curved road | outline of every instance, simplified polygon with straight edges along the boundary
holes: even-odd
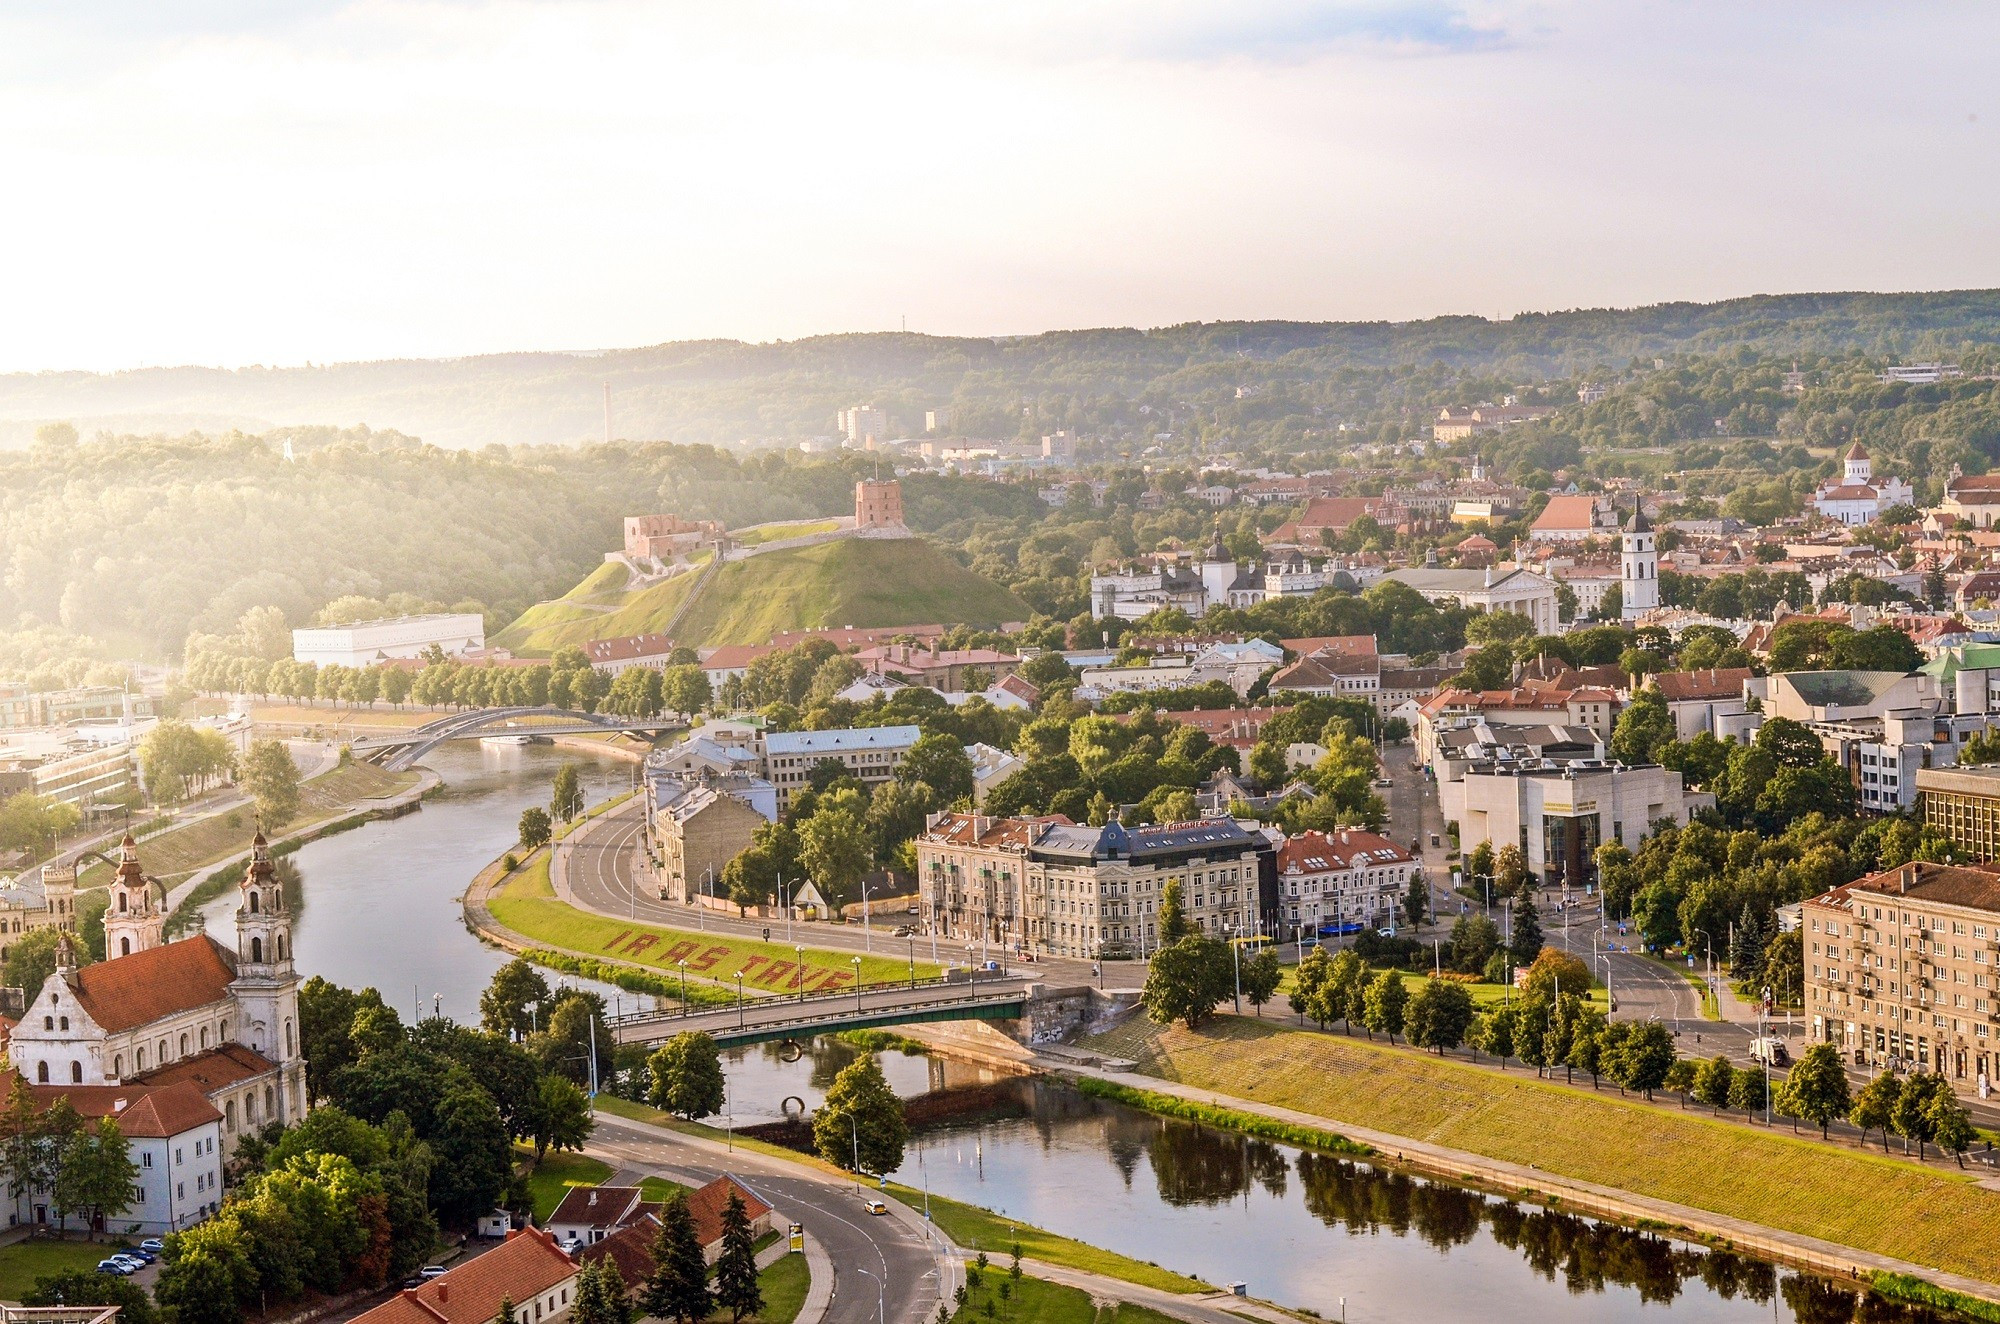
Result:
[[[658,1175],[696,1187],[727,1171],[772,1204],[779,1214],[802,1223],[808,1237],[827,1252],[835,1267],[834,1295],[824,1321],[829,1324],[920,1324],[934,1316],[943,1294],[939,1286],[946,1271],[940,1250],[899,1215],[871,1216],[861,1207],[868,1187],[857,1194],[853,1186],[795,1164],[739,1150],[733,1155],[719,1154],[657,1129],[600,1112],[586,1151],[620,1167],[619,1182],[629,1175]]]

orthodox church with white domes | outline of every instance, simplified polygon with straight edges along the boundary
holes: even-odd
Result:
[[[1913,485],[1902,479],[1892,477],[1877,482],[1872,475],[1872,461],[1864,446],[1858,441],[1851,446],[1843,461],[1843,474],[1838,481],[1830,480],[1820,486],[1811,499],[1811,505],[1817,513],[1850,527],[1859,527],[1872,521],[1883,511],[1898,505],[1914,503]]]

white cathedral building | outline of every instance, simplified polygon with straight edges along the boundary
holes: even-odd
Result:
[[[1816,513],[1851,527],[1868,524],[1884,511],[1894,506],[1914,503],[1914,491],[1911,484],[1900,478],[1887,478],[1878,483],[1872,478],[1872,461],[1862,444],[1857,440],[1845,455],[1841,480],[1822,483],[1810,500]]]
[[[11,1035],[8,1056],[13,1069],[44,1105],[63,1097],[87,1120],[116,1117],[141,1171],[131,1208],[109,1220],[109,1230],[156,1234],[188,1226],[220,1208],[221,1169],[244,1135],[272,1122],[295,1123],[308,1108],[290,920],[268,844],[260,830],[242,882],[233,949],[201,932],[167,942],[163,888],[143,873],[132,836],[124,838],[104,920],[107,960],[79,967],[68,934],[63,935],[56,970],[33,995]],[[9,1222],[53,1222],[45,1193],[30,1190],[15,1199]]]

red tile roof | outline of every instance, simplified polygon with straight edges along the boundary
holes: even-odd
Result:
[[[699,1241],[705,1247],[721,1239],[722,1233],[722,1215],[728,1201],[729,1193],[733,1190],[744,1203],[748,1217],[752,1222],[773,1211],[770,1206],[749,1190],[725,1176],[716,1178],[688,1195],[688,1205],[693,1216]]]
[[[1302,656],[1329,651],[1352,656],[1373,655],[1378,651],[1376,635],[1350,635],[1346,636],[1327,636],[1281,639],[1280,644],[1284,649]]]
[[[1385,837],[1359,829],[1343,829],[1332,833],[1309,831],[1287,839],[1276,859],[1279,874],[1332,872],[1413,862],[1414,857]]]
[[[633,1287],[652,1275],[655,1265],[651,1247],[658,1230],[660,1204],[644,1205],[645,1212],[603,1239],[579,1250],[578,1259],[589,1262],[610,1259],[617,1263],[622,1280]],[[726,1176],[717,1178],[687,1195],[698,1243],[706,1250],[722,1240],[722,1217],[730,1190],[734,1190],[745,1206],[745,1214],[752,1223],[772,1212],[772,1207],[749,1190]]]
[[[220,1121],[222,1116],[195,1085],[184,1081],[161,1086],[128,1084],[115,1086],[37,1085],[28,1087],[39,1108],[46,1108],[62,1098],[83,1118],[93,1120],[107,1116],[114,1117],[127,1137],[169,1138],[208,1123]],[[5,1080],[5,1087],[11,1089],[12,1080]]]
[[[83,967],[70,977],[73,995],[96,1024],[108,1032],[125,1031],[179,1012],[223,1001],[235,976],[233,953],[205,934]]]
[[[555,1245],[553,1238],[536,1228],[513,1231],[503,1244],[416,1288],[405,1290],[392,1299],[356,1318],[355,1324],[491,1324],[504,1296],[516,1304],[517,1318],[535,1302],[575,1277],[579,1267]],[[528,1312],[531,1320],[540,1312]],[[558,1311],[568,1308],[560,1301]]]
[[[570,1190],[545,1222],[545,1226],[566,1225],[605,1228],[617,1226],[634,1216],[643,1199],[638,1187],[608,1186],[580,1186]]]
[[[1531,530],[1550,531],[1596,531],[1599,527],[1596,514],[1599,499],[1591,495],[1558,495],[1551,498],[1548,504],[1531,526]]]
[[[666,655],[673,651],[674,643],[669,636],[659,633],[589,640],[582,647],[592,663],[623,661]]]
[[[1728,668],[1683,672],[1656,673],[1651,680],[1667,702],[1742,697],[1744,683],[1754,676],[1751,668]]]
[[[723,645],[708,651],[699,665],[705,670],[730,670],[746,668],[757,659],[778,650],[768,645]]]
[[[130,1078],[133,1083],[151,1086],[162,1086],[184,1081],[195,1085],[206,1095],[275,1070],[277,1064],[250,1048],[231,1043]]]

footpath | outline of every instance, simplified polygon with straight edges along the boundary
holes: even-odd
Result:
[[[1370,1164],[1391,1164],[1458,1183],[1484,1183],[1513,1198],[1545,1200],[1567,1210],[1633,1224],[1667,1227],[1709,1244],[1745,1250],[1757,1256],[1832,1277],[1867,1282],[1874,1271],[1908,1275],[1981,1300],[2000,1303],[2000,1285],[1725,1216],[1443,1146],[1354,1125],[1331,1118],[1202,1089],[1159,1078],[1086,1065],[1075,1059],[1043,1054],[1032,1060],[1035,1068],[1066,1079],[1089,1078],[1324,1131],[1332,1131],[1377,1150]]]

